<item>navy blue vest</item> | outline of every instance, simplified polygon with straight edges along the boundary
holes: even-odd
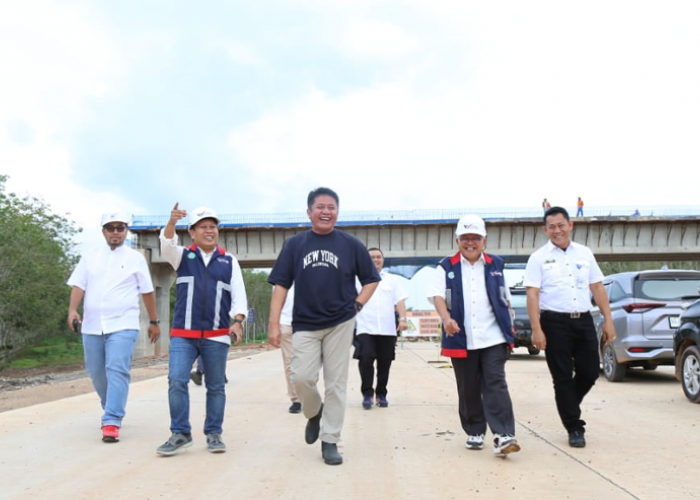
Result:
[[[442,355],[449,357],[467,358],[467,345],[466,332],[464,324],[464,303],[460,252],[453,256],[444,258],[439,264],[446,270],[446,299],[448,310],[452,319],[458,323],[460,332],[450,337],[446,333],[443,326],[442,333]],[[505,337],[506,341],[512,346],[514,342],[514,337],[512,331],[512,319],[508,305],[502,293],[505,289],[506,285],[503,272],[504,264],[502,258],[484,253],[485,269],[485,281],[487,294],[498,324]]]
[[[232,301],[231,278],[233,257],[218,246],[206,267],[198,248],[194,245],[184,249],[180,265],[177,271],[177,288],[175,308],[172,323],[171,336],[193,338],[222,336],[229,334],[230,319],[229,315]]]

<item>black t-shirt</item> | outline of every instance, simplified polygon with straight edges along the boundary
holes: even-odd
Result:
[[[354,302],[357,298],[356,277],[363,286],[370,283],[379,282],[380,278],[364,244],[355,237],[335,229],[331,233],[322,235],[315,233],[311,230],[295,235],[286,241],[268,279],[269,283],[289,288],[294,284],[295,291],[292,326],[294,331],[306,330],[311,331],[333,327],[355,316]]]

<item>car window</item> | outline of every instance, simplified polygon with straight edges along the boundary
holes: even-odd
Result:
[[[613,303],[622,299],[625,297],[625,293],[621,286],[616,282],[611,282],[609,289],[609,294],[608,292],[610,302]]]
[[[656,279],[638,280],[635,284],[635,296],[639,298],[643,298],[655,300],[678,300],[685,296],[697,296],[700,288],[700,279]]]
[[[526,308],[527,306],[527,296],[523,294],[515,294],[511,295],[511,307],[514,308]]]

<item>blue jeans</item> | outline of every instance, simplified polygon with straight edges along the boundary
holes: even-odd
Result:
[[[224,343],[202,338],[197,339],[178,337],[171,337],[169,352],[169,389],[168,393],[171,421],[170,429],[172,433],[191,434],[189,399],[188,387],[191,368],[197,356],[201,356],[205,375],[204,380],[206,388],[206,417],[204,427],[204,434],[214,433],[221,434],[224,415],[226,398],[225,391],[225,374],[229,345]]]
[[[102,417],[102,426],[111,425],[121,427],[121,422],[124,416],[130,381],[130,369],[133,352],[138,334],[138,330],[123,330],[108,334],[98,335],[82,334],[83,341],[85,365],[94,387],[99,396],[104,413]]]

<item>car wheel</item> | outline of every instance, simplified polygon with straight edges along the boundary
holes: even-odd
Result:
[[[603,371],[607,380],[611,382],[621,382],[624,378],[626,370],[625,366],[618,363],[614,350],[612,345],[605,345],[603,351]]]
[[[681,383],[686,397],[693,403],[700,403],[700,349],[696,346],[690,346],[682,353],[681,368]]]
[[[526,349],[528,349],[529,354],[535,356],[540,354],[541,350],[537,348],[530,346]]]

